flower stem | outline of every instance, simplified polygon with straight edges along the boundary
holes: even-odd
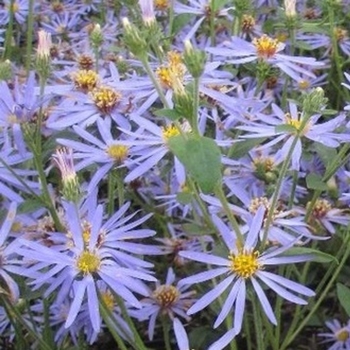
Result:
[[[27,24],[27,31],[26,56],[26,68],[27,76],[29,73],[31,64],[33,35],[34,17],[34,0],[29,0],[29,5],[28,3],[29,9]]]
[[[196,135],[200,135],[198,124],[198,120],[199,100],[199,78],[194,78],[193,83],[193,108],[192,127],[193,133]]]
[[[161,86],[160,85],[154,74],[154,73],[151,68],[147,59],[147,57],[144,57],[140,59],[142,63],[156,90],[160,99],[162,102],[165,108],[170,108],[170,107],[166,99]]]

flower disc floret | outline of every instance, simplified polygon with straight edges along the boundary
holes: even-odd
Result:
[[[163,11],[167,10],[169,6],[169,4],[168,0],[154,0],[154,4],[156,9],[162,11]]]
[[[72,74],[72,78],[75,86],[76,88],[85,92],[90,91],[91,91],[97,86],[99,78],[98,74],[95,71],[91,70],[87,70],[83,69],[85,70],[80,70]]]
[[[80,255],[77,260],[77,267],[80,271],[82,273],[85,275],[91,274],[96,272],[100,269],[101,262],[100,258],[94,253],[89,251],[83,251]]]
[[[108,147],[106,153],[118,163],[120,163],[127,157],[129,149],[128,147],[123,145],[119,145],[113,144]]]
[[[255,18],[250,15],[245,14],[242,19],[242,23],[241,27],[243,32],[250,32],[254,27],[256,23],[255,22]]]
[[[91,92],[91,97],[94,102],[96,106],[101,112],[105,114],[109,114],[119,103],[121,99],[122,95],[118,92],[112,88],[107,86],[103,86],[95,88]]]
[[[315,204],[313,209],[312,213],[315,218],[323,218],[332,208],[331,204],[325,199],[318,199]]]
[[[228,257],[231,263],[230,267],[232,271],[240,277],[246,279],[252,277],[256,272],[256,271],[260,269],[260,265],[258,261],[259,253],[258,251],[249,251],[241,250],[236,256],[232,252]]]
[[[272,57],[275,55],[278,48],[279,42],[277,39],[273,39],[268,36],[264,34],[259,38],[255,38],[252,42],[256,49],[257,53],[257,54],[260,58],[267,59]]]
[[[112,311],[115,305],[115,301],[114,297],[110,291],[105,291],[107,292],[102,292],[101,295],[103,301],[106,306],[107,306],[108,310]]]
[[[180,295],[180,293],[178,289],[174,286],[170,285],[161,285],[153,292],[153,296],[157,301],[162,308],[167,308],[169,307],[177,301]]]
[[[346,329],[344,328],[342,329],[335,334],[336,339],[339,341],[345,342],[346,341],[349,339],[350,335],[349,331]]]
[[[163,138],[166,142],[171,138],[180,134],[180,133],[178,129],[175,125],[170,125],[166,127],[163,127],[162,130],[162,136]]]

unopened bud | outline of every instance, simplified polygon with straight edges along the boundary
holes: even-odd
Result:
[[[183,56],[183,60],[186,67],[189,72],[194,78],[198,78],[202,75],[206,61],[206,56],[205,52],[199,50],[195,50],[189,40],[186,40],[184,43],[185,48]]]
[[[103,42],[103,34],[101,28],[99,24],[95,24],[93,29],[91,32],[90,37],[90,41],[93,48],[96,49],[100,48]]]
[[[146,55],[147,49],[147,44],[145,40],[140,31],[135,25],[131,24],[127,18],[123,18],[122,21],[124,29],[124,40],[126,44],[131,52],[131,53],[137,57],[142,57]]]
[[[296,0],[284,0],[285,15],[289,18],[293,18],[296,17]]]
[[[326,105],[328,101],[328,99],[324,97],[324,91],[321,87],[317,87],[306,94],[303,100],[303,111],[305,115],[311,116],[311,114],[317,113],[322,111]]]
[[[62,194],[65,199],[72,202],[77,203],[80,198],[80,187],[78,178],[75,170],[73,158],[73,154],[72,149],[61,148],[63,149],[58,149],[53,157],[53,160],[61,173],[62,183]]]
[[[39,75],[45,80],[48,78],[50,71],[51,59],[50,52],[52,45],[51,36],[52,35],[44,30],[39,30],[38,35],[38,44],[36,58],[36,68]]]

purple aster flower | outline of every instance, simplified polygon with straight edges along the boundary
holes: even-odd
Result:
[[[233,37],[230,42],[225,42],[219,47],[211,48],[207,48],[207,51],[219,57],[224,57],[225,64],[230,63],[239,64],[261,60],[281,69],[286,74],[295,80],[299,80],[301,74],[314,78],[316,76],[307,69],[303,68],[302,65],[314,68],[318,68],[325,65],[321,62],[317,62],[316,59],[309,57],[304,57],[290,56],[280,53],[285,48],[285,44],[281,43],[277,39],[273,39],[263,34],[260,38],[255,38],[252,42],[248,42],[238,37]]]
[[[103,205],[96,206],[94,201],[88,201],[88,216],[83,219],[74,203],[63,203],[65,211],[65,218],[67,223],[66,244],[53,245],[49,248],[37,242],[24,239],[20,239],[21,246],[16,252],[29,264],[17,272],[32,279],[31,285],[36,289],[45,286],[46,290],[43,297],[47,297],[57,290],[56,302],[61,303],[67,298],[72,298],[64,327],[70,327],[76,320],[84,301],[87,302],[91,324],[94,331],[99,332],[101,325],[97,292],[97,282],[102,281],[114,292],[131,305],[138,308],[142,306],[135,296],[134,292],[146,296],[148,292],[144,285],[140,280],[155,281],[154,277],[149,274],[149,269],[153,264],[123,252],[131,251],[135,254],[147,254],[146,246],[130,242],[123,242],[127,239],[138,239],[151,236],[155,232],[144,229],[133,229],[146,220],[149,216],[127,223],[135,214],[123,217],[129,205],[125,205],[103,224]]]
[[[296,136],[297,132],[301,133],[302,138],[298,140],[292,156],[292,169],[299,170],[300,164],[300,160],[302,153],[302,143],[301,139],[305,138],[314,142],[318,142],[328,147],[334,148],[339,146],[341,142],[345,142],[350,140],[349,134],[335,132],[336,129],[344,124],[346,117],[343,113],[323,123],[317,123],[322,114],[315,114],[303,125],[304,112],[298,112],[297,106],[291,102],[289,104],[289,112],[285,114],[277,105],[272,104],[273,115],[262,114],[258,115],[259,120],[255,120],[237,128],[248,132],[248,134],[243,135],[242,138],[252,138],[275,137],[258,148],[261,150],[268,148],[283,141],[283,145],[276,155],[278,157],[285,158]],[[276,126],[287,125],[292,127],[296,130],[276,130]],[[302,130],[299,129],[303,126]]]
[[[133,115],[132,120],[140,127],[134,132],[123,129],[120,130],[125,134],[129,136],[129,140],[119,142],[122,144],[130,147],[130,158],[132,158],[128,164],[131,170],[125,178],[125,182],[130,182],[141,176],[161,161],[169,152],[167,141],[172,137],[180,134],[180,132],[175,125],[169,123],[166,127],[161,127],[151,121],[139,116]],[[174,158],[174,165],[178,183],[183,184],[185,181],[185,169],[175,156]],[[188,130],[189,126],[185,122],[182,126],[184,132]]]
[[[326,326],[330,329],[331,332],[319,333],[318,336],[326,338],[322,343],[326,343],[335,342],[327,350],[350,350],[350,320],[346,325],[342,325],[336,318],[334,320],[326,322]]]
[[[99,133],[103,139],[101,140],[92,133],[90,133],[85,129],[78,126],[74,126],[73,129],[78,136],[82,138],[83,142],[64,139],[58,139],[57,142],[68,147],[74,151],[74,158],[79,160],[75,167],[76,172],[88,167],[98,164],[99,166],[97,170],[89,182],[88,188],[88,192],[93,191],[104,177],[114,168],[122,166],[128,155],[129,151],[128,147],[123,144],[112,136],[111,127],[112,129],[111,120],[106,120],[98,119],[96,123]]]
[[[13,4],[12,10],[14,15],[15,20],[20,24],[24,24],[27,18],[28,14],[28,0],[15,0]],[[0,22],[1,25],[5,25],[9,23],[10,14],[11,0],[4,0],[5,9],[0,10],[1,24]]]
[[[253,288],[265,314],[272,324],[277,324],[276,319],[269,301],[262,287],[261,283],[274,291],[283,298],[291,302],[302,305],[308,302],[296,295],[313,296],[314,292],[307,287],[266,270],[269,266],[295,263],[310,260],[312,256],[282,256],[293,244],[280,247],[273,247],[261,253],[257,248],[258,236],[263,222],[265,210],[261,206],[257,211],[252,222],[248,233],[243,244],[239,243],[233,232],[227,229],[220,229],[223,240],[229,250],[227,258],[196,252],[180,252],[183,257],[218,267],[183,279],[178,284],[183,285],[193,284],[210,280],[223,274],[224,279],[211,290],[202,296],[188,311],[189,315],[196,313],[210,304],[224,292],[229,289],[228,295],[214,324],[215,329],[221,324],[234,307],[234,327],[210,347],[211,350],[221,350],[239,333],[242,327],[248,284]]]
[[[174,285],[175,279],[175,275],[172,269],[169,267],[166,279],[165,284],[161,284],[158,280],[156,283],[155,289],[148,289],[148,296],[141,300],[143,307],[142,309],[132,312],[132,315],[142,321],[148,319],[149,319],[148,333],[150,341],[152,340],[155,332],[156,319],[161,316],[168,316],[172,322],[175,329],[175,319],[177,319],[176,323],[181,321],[177,318],[180,317],[188,321],[191,319],[186,314],[187,309],[193,304],[194,300],[193,295],[196,293],[192,291],[187,291],[188,287],[183,285],[181,286],[178,284]]]
[[[0,134],[3,134],[6,147],[10,147],[13,146],[17,148],[21,154],[25,154],[26,146],[23,137],[22,124],[30,122],[33,118],[38,110],[40,103],[35,93],[35,76],[34,72],[31,72],[25,84],[23,85],[16,79],[14,84],[14,88],[10,89],[7,83],[3,81],[0,84],[0,126],[1,130]]]

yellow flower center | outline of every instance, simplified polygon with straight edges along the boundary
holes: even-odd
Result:
[[[177,288],[171,285],[161,285],[153,292],[153,296],[154,298],[159,304],[162,308],[166,308],[169,307],[177,301],[180,295],[180,293]]]
[[[260,58],[266,59],[270,58],[274,56],[277,50],[279,43],[278,39],[273,39],[264,34],[259,38],[255,38],[252,42],[256,49],[257,53]]]
[[[171,124],[171,125],[162,128],[162,136],[165,142],[166,142],[171,138],[180,134],[180,133],[177,127],[176,126]]]
[[[348,340],[350,335],[348,331],[349,330],[343,329],[342,329],[336,333],[335,336],[338,341],[340,341],[344,342]]]
[[[95,254],[89,251],[85,251],[80,254],[80,255],[77,260],[77,268],[85,275],[94,273],[99,270],[101,263],[101,261],[99,257]]]
[[[230,266],[231,270],[240,277],[245,279],[250,277],[254,275],[256,271],[260,269],[260,265],[258,261],[259,253],[258,251],[254,251],[248,252],[241,250],[238,255],[235,256],[232,252],[228,257],[231,263]]]
[[[298,131],[302,131],[303,134],[305,134],[308,130],[310,126],[307,122],[304,126],[302,118],[300,118],[300,113],[299,115],[299,119],[295,119],[291,117],[290,113],[286,113],[285,116],[286,124],[292,126]]]
[[[174,89],[174,82],[178,85],[183,83],[183,79],[185,74],[185,66],[184,66],[181,54],[175,51],[170,51],[167,55],[168,64],[159,67],[156,71],[157,76],[161,84],[166,88],[170,88]]]
[[[306,80],[302,80],[298,82],[298,85],[301,90],[305,90],[309,88],[310,86],[310,82]]]
[[[106,291],[106,292],[101,293],[101,296],[106,306],[107,306],[108,310],[112,311],[115,305],[115,301],[113,296],[111,292],[110,291]]]
[[[264,206],[266,210],[269,210],[270,204],[269,206],[269,201],[267,197],[256,197],[252,199],[249,206],[249,211],[254,214],[255,214],[260,206]]]
[[[168,6],[169,8],[168,0],[154,0],[154,5],[157,10],[163,11],[167,10]]]
[[[250,32],[254,27],[256,23],[255,22],[255,18],[250,15],[244,14],[242,20],[242,31],[245,32]]]
[[[128,147],[123,145],[119,145],[113,144],[108,147],[106,152],[107,152],[108,155],[118,163],[122,163],[123,160],[127,157],[128,153]]]
[[[269,157],[260,157],[253,160],[253,164],[256,171],[260,171],[269,172],[274,170],[275,166],[273,158]]]
[[[334,33],[337,40],[337,41],[341,41],[348,37],[347,32],[347,31],[339,27],[335,27],[337,28],[334,28]]]
[[[323,218],[332,208],[331,204],[326,200],[324,199],[318,199],[315,204],[313,209],[312,213],[315,218]]]
[[[118,92],[112,88],[105,86],[104,86],[93,89],[90,94],[96,106],[102,113],[107,114],[108,114],[117,106],[121,99],[122,95]]]
[[[95,71],[91,70],[80,70],[72,74],[72,78],[75,86],[76,88],[85,92],[90,91],[92,91],[97,85],[99,78],[98,74]]]

